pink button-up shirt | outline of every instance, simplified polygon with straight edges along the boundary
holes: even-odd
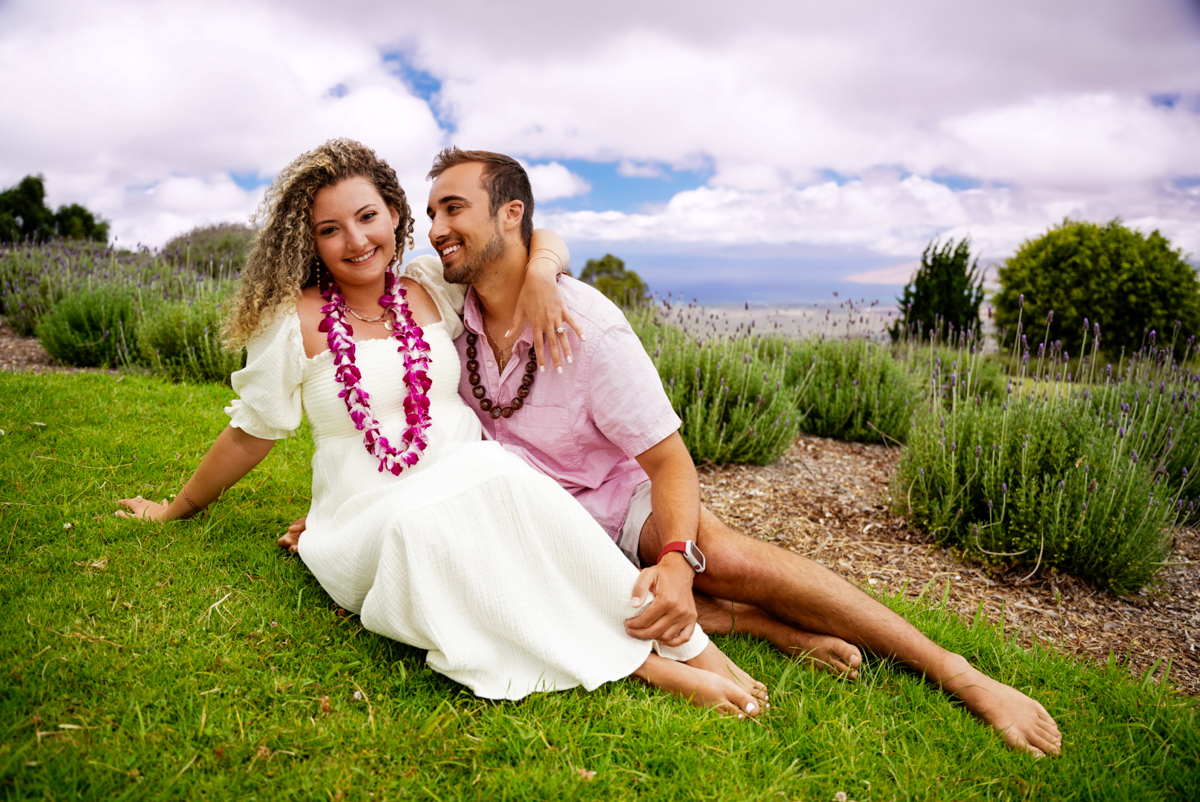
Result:
[[[570,334],[574,362],[557,375],[549,355],[538,354],[538,362],[547,369],[537,373],[525,405],[509,418],[494,419],[480,409],[466,371],[467,332],[475,333],[481,387],[486,389],[486,398],[507,407],[518,394],[532,342],[530,327],[519,337],[502,376],[485,336],[479,306],[473,288],[467,292],[464,311],[465,333],[455,340],[464,366],[459,393],[480,418],[486,436],[497,441],[571,492],[615,541],[619,536],[635,488],[648,478],[634,458],[671,435],[682,423],[671,406],[654,365],[619,309],[593,287],[565,276],[558,282],[565,302],[587,338],[583,343]]]

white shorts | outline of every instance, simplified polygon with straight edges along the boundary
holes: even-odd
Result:
[[[633,565],[640,569],[645,566],[641,563],[639,548],[641,532],[652,511],[651,504],[651,482],[647,481],[638,485],[631,499],[626,517],[617,544],[622,552]]]

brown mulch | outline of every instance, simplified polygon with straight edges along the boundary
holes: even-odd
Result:
[[[1119,597],[1071,576],[1041,572],[1024,582],[1028,569],[997,573],[959,560],[925,534],[912,529],[890,509],[889,478],[898,461],[900,449],[802,436],[781,459],[766,467],[735,465],[700,469],[703,502],[731,526],[822,563],[853,582],[882,593],[903,591],[913,599],[932,581],[926,596],[940,600],[949,583],[948,607],[966,621],[973,621],[979,605],[994,625],[1003,618],[1006,634],[1017,634],[1026,645],[1034,638],[1088,661],[1107,660],[1110,651],[1123,661],[1128,654],[1130,670],[1140,675],[1160,659],[1155,677],[1171,662],[1169,682],[1188,694],[1200,694],[1200,531],[1185,528],[1176,533],[1175,554],[1155,585],[1132,597]]]
[[[1157,675],[1171,662],[1169,682],[1188,694],[1200,694],[1200,530],[1184,528],[1177,533],[1175,554],[1156,585],[1133,597],[1118,597],[1073,577],[1043,572],[1023,582],[1024,571],[991,572],[959,560],[891,511],[888,480],[899,458],[899,449],[802,436],[781,459],[766,467],[738,465],[700,468],[702,501],[733,527],[818,561],[857,584],[914,598],[932,581],[928,594],[940,599],[949,582],[949,608],[971,622],[980,606],[993,624],[1003,619],[1007,634],[1017,633],[1026,644],[1034,637],[1088,661],[1107,660],[1110,652],[1122,659],[1128,654],[1130,670],[1140,675],[1160,659]],[[56,365],[34,338],[20,338],[0,319],[0,371],[56,372],[81,370]]]

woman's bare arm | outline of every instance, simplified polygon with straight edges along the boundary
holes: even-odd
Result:
[[[535,351],[543,355],[549,351],[555,368],[561,373],[563,360],[571,364],[573,358],[566,332],[568,326],[579,335],[579,328],[569,313],[557,284],[557,276],[569,266],[570,254],[565,242],[557,233],[548,229],[536,229],[532,236],[523,286],[517,302],[512,323],[505,336],[512,332],[521,332],[527,320],[531,327]]]
[[[172,520],[190,517],[214,501],[227,489],[232,486],[263,460],[272,448],[274,441],[258,438],[229,425],[216,440],[193,475],[169,504],[140,499],[122,499],[119,503],[127,509],[117,512],[117,516],[160,520]]]

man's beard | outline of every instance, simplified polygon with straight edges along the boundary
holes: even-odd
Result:
[[[460,247],[464,251],[462,262],[456,267],[444,266],[444,279],[449,283],[467,285],[475,282],[488,267],[502,258],[506,250],[506,246],[497,222],[491,238],[487,241],[478,253],[467,252],[465,243]]]

